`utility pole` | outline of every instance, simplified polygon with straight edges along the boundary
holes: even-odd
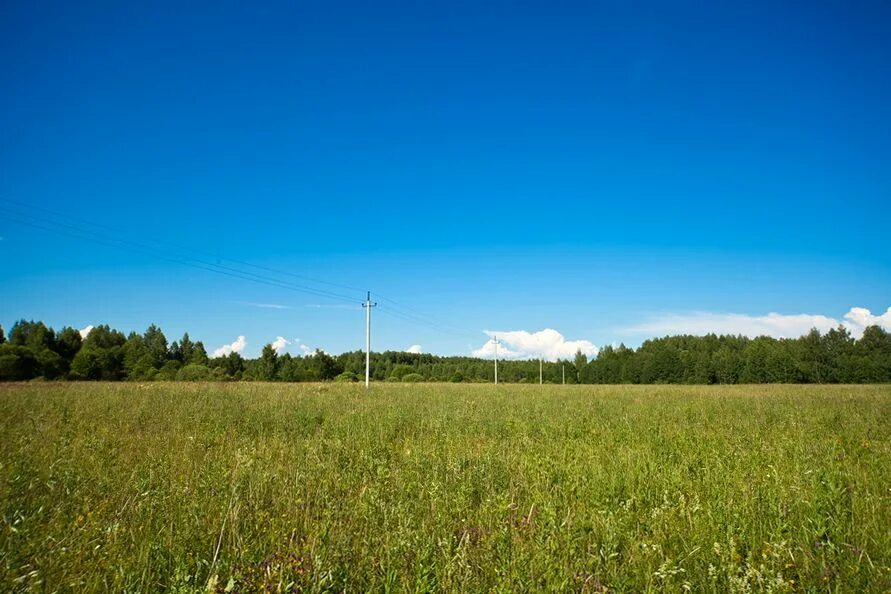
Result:
[[[498,360],[498,346],[499,342],[498,341],[497,336],[493,336],[494,348],[495,348],[494,353],[494,371],[495,385],[499,384],[498,383],[498,364],[497,366]]]
[[[370,363],[371,329],[371,308],[376,306],[377,304],[370,301],[370,290],[367,294],[367,298],[363,306],[366,310],[366,358],[365,381],[366,389],[369,388],[370,382]]]
[[[540,385],[543,385],[543,365],[541,357],[540,360]]]

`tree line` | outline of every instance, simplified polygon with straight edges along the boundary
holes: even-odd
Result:
[[[891,382],[891,335],[879,326],[871,326],[856,340],[844,326],[822,333],[815,329],[797,339],[753,338],[729,335],[673,336],[648,340],[636,348],[606,346],[591,361],[580,351],[571,359],[541,364],[544,383],[644,383],[711,384],[757,383],[870,383]],[[365,354],[358,350],[334,356],[320,350],[302,357],[279,353],[268,343],[257,358],[248,359],[235,352],[219,357],[209,357],[203,344],[186,334],[170,343],[161,329],[152,324],[143,334],[132,332],[127,335],[106,325],[93,328],[86,336],[68,326],[57,332],[42,322],[21,320],[13,325],[7,337],[0,326],[0,381],[50,380],[167,381],[357,381],[364,376]],[[494,382],[494,362],[480,358],[387,351],[371,354],[371,371],[374,381],[421,381]],[[514,383],[537,383],[540,377],[538,360],[499,361],[499,381]]]

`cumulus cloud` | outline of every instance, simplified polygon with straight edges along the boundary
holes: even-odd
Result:
[[[247,345],[245,336],[239,336],[236,340],[230,344],[223,345],[215,350],[212,355],[214,357],[226,356],[234,352],[237,353],[241,353]]]
[[[278,353],[281,353],[291,342],[279,335],[271,344],[272,348]]]
[[[653,336],[684,334],[701,335],[710,333],[740,335],[749,337],[770,336],[777,338],[795,338],[807,334],[813,327],[824,333],[843,324],[854,337],[859,337],[868,325],[878,325],[891,331],[891,307],[883,315],[875,316],[866,308],[854,307],[840,320],[826,315],[769,313],[765,315],[755,315],[732,313],[695,312],[664,315],[643,323],[625,328],[625,333]]]
[[[85,339],[93,329],[95,327],[92,325],[88,325],[84,328],[79,330],[79,333],[82,339]]]
[[[299,344],[299,348],[304,356],[309,357],[314,356],[316,349],[308,346],[304,344]],[[329,354],[326,350],[319,348],[322,353]]]
[[[886,310],[884,314],[878,315],[873,315],[869,309],[858,307],[853,307],[844,316],[844,324],[851,332],[855,336],[862,335],[863,330],[869,326],[879,326],[886,330],[891,331],[891,306]]]
[[[536,359],[540,358],[550,361],[555,361],[559,359],[571,359],[579,350],[590,358],[598,354],[598,348],[588,340],[566,340],[562,334],[552,329],[546,329],[536,332],[530,332],[521,330],[500,332],[492,331],[484,331],[491,339],[471,354],[476,357],[491,358],[495,353],[495,337],[498,341],[497,351],[500,358],[509,359]]]
[[[405,349],[405,352],[410,353],[416,354],[420,354],[424,352],[423,351],[421,345],[415,344],[414,344]]]

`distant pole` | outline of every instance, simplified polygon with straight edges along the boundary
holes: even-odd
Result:
[[[371,308],[376,306],[377,304],[370,301],[370,290],[367,294],[367,298],[363,306],[366,310],[366,356],[365,379],[365,384],[366,388],[369,388],[370,382],[370,356],[371,334]]]
[[[544,384],[543,383],[543,365],[541,357],[540,359],[540,385]]]
[[[498,343],[497,336],[493,336],[494,348],[495,348],[494,353],[494,373],[495,385],[499,384],[498,383]]]
[[[563,364],[562,367],[562,382],[565,386],[565,364]]]

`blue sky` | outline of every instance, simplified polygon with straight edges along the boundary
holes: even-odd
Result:
[[[793,335],[806,326],[867,319],[858,307],[881,317],[891,304],[891,7],[886,3],[485,2],[327,3],[55,3],[10,1],[0,5],[0,196],[0,320],[6,329],[19,317],[42,319],[56,326],[108,323],[127,331],[158,323],[172,339],[186,330],[213,349],[244,335],[248,356],[281,335],[296,354],[302,345],[336,352],[363,347],[362,288],[386,297],[375,312],[375,349],[421,346],[425,352],[466,354],[483,347],[487,331],[516,332],[515,353],[552,355],[574,347],[533,333],[552,327],[568,341],[638,344],[646,336],[704,329]],[[251,269],[253,273],[336,292],[350,300],[331,299],[181,265],[183,257],[244,269],[236,260],[343,285],[331,286]],[[157,247],[131,251],[83,238],[100,224],[103,234]]]

